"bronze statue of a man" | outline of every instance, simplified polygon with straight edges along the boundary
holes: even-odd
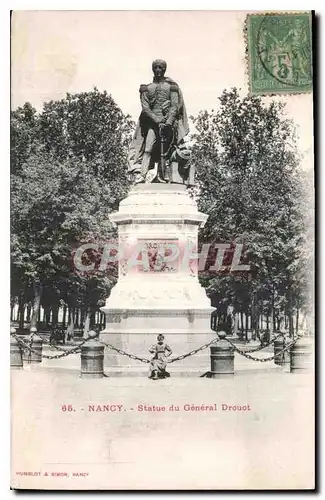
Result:
[[[129,172],[133,177],[134,183],[149,182],[173,182],[171,171],[171,164],[175,167],[176,162],[180,169],[178,175],[180,180],[189,176],[186,167],[189,158],[189,152],[184,142],[184,138],[189,132],[187,116],[182,93],[177,83],[170,78],[164,76],[167,65],[165,61],[158,59],[151,64],[154,75],[153,82],[147,85],[141,85],[139,90],[142,110],[130,148],[128,156]]]

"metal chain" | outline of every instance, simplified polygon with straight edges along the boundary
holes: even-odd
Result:
[[[206,349],[206,348],[215,343],[219,342],[219,340],[221,339],[217,338],[209,342],[183,355],[178,356],[171,359],[167,360],[167,363],[172,363],[176,361],[182,360],[201,351],[202,350]]]
[[[112,345],[100,340],[98,340],[100,343],[109,348],[117,352],[122,355],[129,357],[131,359],[137,360],[146,363],[150,363],[150,360],[146,358],[139,357],[135,355],[128,353],[125,351],[121,349],[117,348],[113,346]]]
[[[250,353],[257,352],[266,348],[273,344],[279,337],[283,335],[284,334],[280,333],[272,340],[269,343],[262,346],[260,344],[258,347],[250,349],[245,350],[240,352],[246,353]],[[226,338],[226,339],[234,348],[238,349],[237,347],[230,339]]]
[[[194,349],[188,353],[175,357],[171,359],[167,360],[167,363],[172,363],[179,360],[185,359],[185,358],[195,354],[200,351],[210,346],[211,344],[216,343],[221,339],[217,338],[210,341],[210,342],[203,345],[198,348]],[[98,340],[100,343],[122,355],[124,355],[130,358],[131,359],[137,360],[146,363],[150,363],[151,361],[150,360],[146,358],[142,358],[132,354],[128,353],[125,351],[121,349],[119,349],[103,341]]]
[[[53,348],[62,352],[66,352],[65,350],[52,343],[48,340],[42,335],[36,332],[33,332],[29,337],[29,342],[30,348],[32,345],[34,336],[37,335],[39,336],[44,344],[53,347]],[[30,354],[29,355],[30,357]]]
[[[24,351],[28,350],[27,357],[27,363],[31,363],[31,353],[30,349],[32,345],[34,337],[36,334],[36,332],[32,332],[34,333],[29,334],[28,339],[28,347],[24,349],[23,350],[23,355],[25,355],[25,353]]]
[[[29,352],[28,353],[28,357],[27,362],[30,363],[32,353],[31,348],[33,344],[34,338],[36,335],[41,339],[44,344],[49,345],[55,349],[59,351],[63,352],[63,349],[61,349],[47,340],[37,332],[33,332],[33,333],[29,335],[28,341],[28,348]]]
[[[265,358],[259,358],[251,356],[242,351],[241,351],[227,339],[229,343],[231,343],[235,351],[239,354],[247,358],[248,359],[259,362],[264,362],[271,361],[275,359],[275,357],[281,356],[284,352],[289,350],[296,342],[298,338],[296,338],[281,351],[277,353],[272,356]]]
[[[90,339],[85,339],[81,344],[69,350],[57,355],[50,356],[42,353],[42,357],[46,359],[59,359],[67,356],[71,354],[76,353],[80,350],[81,346],[85,344]],[[34,349],[33,349],[20,338],[17,335],[13,334],[12,335],[24,349],[29,349],[30,354],[32,352],[39,355],[40,353]]]
[[[45,337],[41,337],[44,344],[53,347],[53,348],[62,352],[65,352],[65,350],[54,344],[49,341],[50,340],[45,339]]]
[[[275,355],[265,358],[259,358],[251,356],[247,353],[262,350],[265,346],[245,352],[240,350],[233,342],[226,338],[225,338],[237,353],[251,360],[259,362],[265,362],[274,360],[276,356],[281,356],[295,344],[298,338],[297,337],[281,351]],[[220,341],[219,336],[211,341],[199,347],[194,349],[187,353],[167,360],[167,364],[182,360],[199,352]],[[122,355],[129,357],[131,359],[147,363],[151,362],[149,359],[140,357],[127,352],[103,341],[97,340],[103,345]],[[67,356],[73,353],[77,353],[85,343],[89,341],[89,337],[77,346],[67,351],[62,352],[61,354],[50,356],[43,354],[41,355],[46,359],[59,359]],[[35,334],[32,334],[28,344],[25,341],[15,334],[11,334],[18,342],[20,346],[29,351],[29,357],[31,356],[31,352],[38,354],[40,353],[32,348],[32,342]],[[267,346],[273,343],[281,334],[280,334],[267,345]]]

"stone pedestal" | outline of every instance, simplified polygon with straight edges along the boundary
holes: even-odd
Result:
[[[173,356],[183,354],[198,346],[215,338],[215,334],[210,328],[210,315],[213,310],[204,290],[198,280],[196,251],[199,227],[205,223],[207,215],[199,212],[196,203],[188,194],[185,186],[174,184],[139,184],[132,189],[128,196],[120,204],[119,211],[110,215],[110,220],[118,225],[119,245],[119,279],[102,309],[106,316],[106,328],[100,335],[101,339],[133,354],[150,358],[149,347],[156,342],[157,334],[164,333],[166,342],[172,347]],[[169,366],[171,374],[175,371],[185,374],[192,372],[206,373],[209,369],[209,349],[200,354]],[[105,370],[109,372],[115,366],[123,375],[148,370],[148,366],[119,355],[108,355],[106,349]]]

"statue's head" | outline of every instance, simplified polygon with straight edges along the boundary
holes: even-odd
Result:
[[[166,61],[159,59],[155,59],[152,64],[152,68],[154,75],[156,78],[160,78],[164,76],[167,66],[167,65]]]
[[[160,333],[157,337],[158,344],[159,343],[163,343],[164,340],[164,336],[161,334]]]

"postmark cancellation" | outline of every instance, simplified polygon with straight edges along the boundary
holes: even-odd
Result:
[[[247,56],[250,93],[255,94],[271,94],[304,93],[312,91],[312,20],[310,11],[299,13],[283,13],[249,14],[246,19],[247,35]]]

